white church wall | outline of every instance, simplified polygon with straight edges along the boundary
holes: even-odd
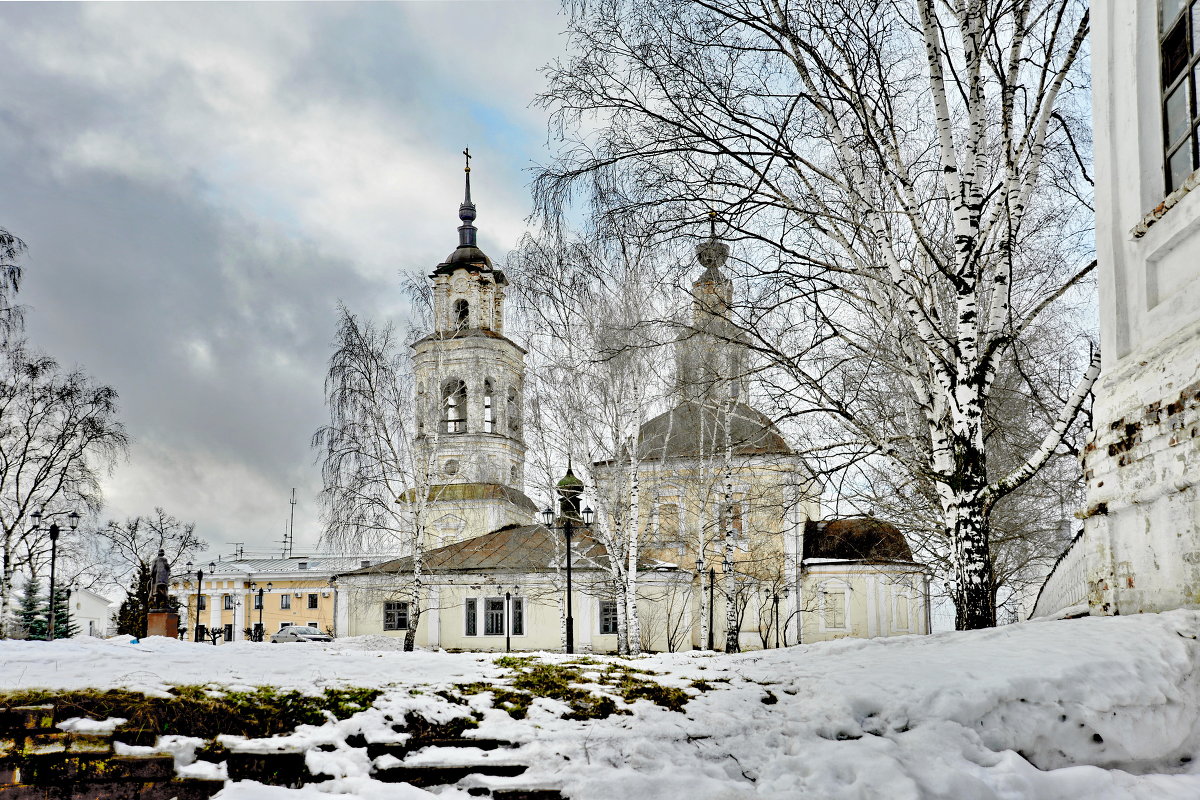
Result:
[[[1084,540],[1087,564],[1088,600],[1093,613],[1109,614],[1159,610],[1200,604],[1200,498],[1196,485],[1200,471],[1200,193],[1197,173],[1168,197],[1165,189],[1157,14],[1159,4],[1101,0],[1092,5],[1097,231],[1103,371],[1095,389],[1094,434],[1084,459],[1088,490]]]

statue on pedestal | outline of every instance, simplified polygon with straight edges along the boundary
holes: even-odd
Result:
[[[151,609],[166,609],[168,584],[170,580],[170,565],[165,556],[164,550],[160,549],[157,557],[152,564],[150,570],[151,583],[153,588],[150,605]]]

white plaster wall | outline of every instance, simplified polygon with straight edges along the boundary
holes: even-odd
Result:
[[[1156,3],[1098,0],[1092,5],[1097,232],[1103,371],[1095,389],[1094,433],[1084,458],[1088,490],[1085,535],[1089,603],[1094,614],[1132,613],[1200,604],[1200,501],[1195,484],[1200,464],[1200,190],[1185,194],[1138,238],[1131,231],[1164,201]]]

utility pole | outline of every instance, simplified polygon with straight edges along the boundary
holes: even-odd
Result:
[[[292,488],[292,492],[290,502],[291,509],[290,511],[289,532],[287,548],[288,547],[287,557],[291,557],[294,544],[294,515],[296,503],[295,488]]]

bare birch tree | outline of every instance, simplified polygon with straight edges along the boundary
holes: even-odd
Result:
[[[1038,440],[1001,472],[990,460],[985,421],[997,377],[1035,337],[1040,320],[1077,297],[1091,270],[1086,82],[1080,58],[1089,28],[1084,0],[603,0],[569,5],[571,57],[548,68],[549,88],[541,97],[561,146],[556,159],[536,179],[535,196],[545,217],[559,220],[577,193],[589,199],[599,231],[626,230],[672,238],[693,229],[711,207],[718,210],[741,255],[750,296],[730,314],[768,364],[781,411],[833,420],[862,459],[882,459],[935,497],[960,629],[995,624],[990,520],[998,502],[1028,482],[1054,455],[1077,418],[1099,369],[1098,355],[1072,373],[1077,382],[1037,424]],[[899,392],[881,408],[880,387],[895,385]]]
[[[617,603],[619,651],[637,653],[641,642],[637,621],[638,537],[644,527],[639,499],[637,437],[638,427],[664,395],[665,383],[656,348],[663,332],[649,322],[662,312],[653,304],[663,298],[655,272],[644,263],[651,253],[632,238],[618,238],[612,248],[596,248],[579,239],[569,240],[551,234],[527,237],[509,259],[508,268],[519,293],[518,315],[526,330],[529,371],[541,376],[527,385],[532,419],[527,429],[533,453],[554,454],[562,461],[572,455],[595,490],[597,516],[592,533],[608,550],[613,596]],[[608,464],[612,481],[601,487],[589,467],[598,461]],[[551,470],[560,466],[536,462],[548,486],[553,486]]]
[[[80,370],[64,371],[54,359],[28,351],[22,341],[9,340],[0,349],[0,637],[9,611],[14,574],[20,569],[32,569],[49,556],[49,522],[64,519],[72,511],[96,513],[100,505],[100,476],[126,451],[128,440],[123,425],[116,419],[116,390],[96,383]],[[40,510],[43,524],[34,530],[31,515]]]
[[[319,450],[324,486],[321,496],[324,524],[322,543],[345,552],[399,551],[413,558],[412,579],[399,589],[410,610],[403,648],[413,650],[424,601],[422,557],[426,544],[426,509],[432,473],[425,450],[416,445],[416,413],[411,365],[407,348],[390,325],[379,327],[355,317],[348,309],[339,305],[339,322],[325,387],[330,423],[316,431],[312,445]]]

